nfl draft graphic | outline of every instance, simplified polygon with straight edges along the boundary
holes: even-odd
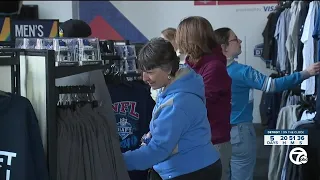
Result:
[[[127,118],[120,118],[118,123],[117,124],[119,136],[120,136],[122,140],[125,140],[128,136],[133,134],[133,130],[131,129],[133,129],[131,123],[129,123]]]
[[[122,102],[117,102],[113,103],[112,107],[116,117],[118,134],[119,134],[120,138],[120,143],[121,149],[131,149],[136,146],[139,142],[139,140],[135,132],[139,130],[139,118],[140,118],[139,114],[136,110],[137,102],[129,101],[120,101]]]

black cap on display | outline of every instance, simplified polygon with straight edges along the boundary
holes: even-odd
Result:
[[[71,19],[62,23],[60,27],[63,33],[63,37],[79,37],[79,38],[83,37],[88,37],[92,34],[90,26],[85,22],[81,20]]]

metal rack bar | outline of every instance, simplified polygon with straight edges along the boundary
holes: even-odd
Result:
[[[19,51],[16,50],[12,51],[5,49],[0,49],[0,66],[11,66],[11,93],[17,94],[20,95],[20,65],[19,61],[20,61]]]
[[[86,86],[82,85],[81,86],[77,85],[79,86],[58,86],[57,89],[58,94],[68,94],[72,93],[73,94],[90,93],[94,93],[95,91],[95,87],[94,85],[90,86]]]

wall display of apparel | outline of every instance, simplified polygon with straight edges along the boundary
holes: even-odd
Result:
[[[263,55],[264,59],[271,60],[271,66],[279,72],[283,72],[287,74],[290,74],[296,71],[300,71],[306,69],[307,67],[315,62],[319,61],[319,54],[320,48],[319,44],[320,30],[320,19],[318,18],[319,8],[319,3],[316,1],[312,2],[302,1],[294,1],[283,5],[269,15],[267,24],[263,32],[264,40],[264,44]],[[301,89],[304,90],[306,95],[311,95],[315,94],[315,77],[312,77],[302,82]]]
[[[290,74],[296,71],[301,71],[305,69],[313,63],[318,62],[320,57],[319,54],[320,48],[319,43],[320,31],[319,6],[319,2],[315,1],[311,2],[303,1],[288,2],[284,3],[268,16],[268,21],[262,34],[264,38],[263,58],[271,61],[271,67],[278,72],[276,76],[285,76],[286,74]],[[300,99],[301,89],[304,95],[316,95],[316,77],[312,77],[302,82],[301,87],[300,87],[279,93],[263,95],[269,97],[267,98],[263,97],[260,105],[260,114],[264,124],[271,128],[276,128],[276,122],[279,111],[284,105],[296,104]],[[266,107],[269,106],[269,108],[261,108],[262,106]]]
[[[316,116],[320,113],[318,107],[320,102],[317,98],[319,90],[316,86],[315,77],[312,77],[302,83],[301,86],[279,93],[271,95],[265,94],[266,98],[262,102],[261,107],[265,105],[269,112],[265,113],[269,120],[265,121],[271,129],[277,129],[308,130],[308,146],[272,146],[270,157],[268,177],[269,180],[278,179],[283,180],[320,179],[319,167],[320,161],[320,143],[315,139],[320,135],[319,124],[319,120]],[[263,33],[264,37],[264,58],[271,60],[271,66],[279,72],[275,76],[284,76],[304,69],[313,63],[319,61],[319,49],[320,19],[318,18],[320,10],[320,3],[317,1],[308,2],[304,1],[295,1],[285,3],[269,15],[267,24]],[[308,161],[306,164],[296,165],[289,161],[289,151],[296,147],[302,147],[307,153]]]

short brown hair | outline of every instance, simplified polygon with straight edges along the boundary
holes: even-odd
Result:
[[[166,71],[170,71],[170,76],[174,77],[176,72],[179,68],[179,60],[180,60],[175,51],[171,43],[168,41],[164,39],[159,37],[160,38],[154,38],[152,39],[142,47],[138,55],[138,63],[139,67],[142,71],[146,71],[151,70],[155,68],[160,68]]]
[[[215,32],[217,40],[218,43],[221,44],[229,45],[229,43],[230,33],[231,29],[227,27],[223,27],[223,28],[216,29]]]
[[[166,40],[170,41],[176,51],[177,49],[177,45],[175,41],[176,35],[176,29],[171,27],[170,27],[168,28],[167,28],[161,31],[161,33],[164,37]]]
[[[208,54],[212,53],[213,48],[214,48],[218,45],[216,41],[214,31],[209,21],[206,19],[202,17],[198,16],[192,16],[186,18],[181,21],[177,29],[176,37],[176,41],[178,46],[178,48],[182,54],[185,54],[189,56],[190,61],[192,61],[196,63],[204,54]]]

